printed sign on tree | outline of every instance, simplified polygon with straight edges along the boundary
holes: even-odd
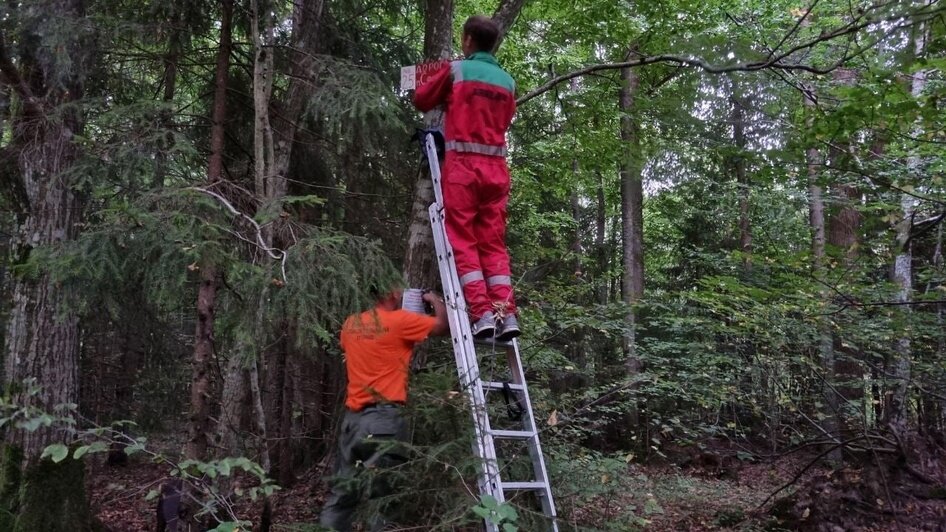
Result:
[[[401,68],[400,90],[413,90],[430,79],[435,72],[441,67],[449,61],[436,61],[438,62],[425,63]]]

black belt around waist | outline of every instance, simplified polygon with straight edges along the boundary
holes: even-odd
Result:
[[[366,405],[356,412],[363,412],[375,409],[392,408],[400,408],[405,405],[402,403],[389,402],[391,403],[373,403]]]

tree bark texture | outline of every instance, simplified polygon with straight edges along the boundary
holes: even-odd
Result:
[[[633,305],[642,297],[644,289],[643,239],[642,204],[643,197],[639,132],[634,120],[635,101],[638,96],[640,81],[635,70],[629,68],[621,70],[622,84],[619,98],[619,105],[621,113],[621,137],[623,144],[624,155],[620,166],[623,252],[622,296],[625,303]],[[640,362],[635,352],[635,312],[632,308],[627,314],[627,324],[630,331],[625,339],[626,368],[629,378],[640,372]]]
[[[204,258],[199,265],[200,279],[196,309],[197,319],[194,343],[188,441],[185,446],[185,455],[188,459],[205,460],[209,437],[212,429],[210,422],[211,364],[214,357],[214,327],[216,296],[218,286],[217,269],[211,260]],[[226,110],[226,98],[231,47],[231,25],[233,9],[233,0],[221,0],[221,14],[220,45],[217,54],[211,136],[211,151],[208,167],[208,184],[212,186],[222,179]]]
[[[425,167],[419,170],[414,192],[404,266],[405,279],[409,287],[433,287],[438,285],[438,271],[434,258],[433,239],[427,209],[434,200],[433,187],[429,173]],[[454,4],[452,0],[425,0],[425,17],[424,60],[433,61],[449,58],[452,54]],[[442,125],[442,111],[435,110],[424,114],[424,127],[438,127]]]
[[[453,34],[454,0],[424,0],[425,12],[425,28],[423,53],[425,60],[432,61],[449,58],[453,51]]]
[[[223,175],[223,161],[225,130],[225,123],[227,115],[226,102],[230,57],[232,46],[232,27],[233,0],[220,0],[221,10],[221,18],[220,41],[216,59],[214,90],[214,100],[211,121],[210,155],[208,169],[208,182],[212,184],[220,180]]]
[[[895,359],[892,373],[893,381],[889,404],[885,411],[885,420],[891,428],[900,435],[907,430],[909,418],[909,393],[912,368],[911,353],[911,341],[909,332],[905,330],[895,343],[894,350]],[[916,206],[916,198],[904,192],[901,196],[901,211],[902,217],[896,228],[896,248],[897,252],[891,279],[898,289],[895,301],[902,303],[910,303],[913,299],[913,279],[912,262],[913,258],[911,234]],[[913,74],[911,94],[918,101],[926,88],[927,74],[926,70],[918,70]],[[917,58],[922,57],[925,47],[926,28],[922,26],[918,28],[914,43],[914,51]],[[907,162],[907,167],[912,179],[919,175],[921,162],[918,155],[909,155]],[[903,305],[895,310],[904,330],[909,322],[910,309],[908,305]],[[914,136],[918,138],[924,133],[919,127],[914,130]]]
[[[818,182],[823,164],[819,150],[810,146],[805,153],[807,170],[808,190],[809,223],[811,234],[812,265],[810,270],[816,278],[824,275],[824,261],[826,240],[824,199],[822,189]],[[825,406],[821,413],[823,418],[820,426],[831,441],[840,443],[841,439],[838,417],[838,400],[834,385],[834,367],[835,363],[833,339],[829,323],[823,317],[818,320],[818,342],[816,346],[823,375],[822,394]],[[814,88],[810,85],[805,87],[804,105],[811,111],[815,106]],[[842,457],[841,447],[829,451],[828,460],[835,463],[841,463]],[[826,289],[822,288],[819,294],[821,301],[826,304],[831,299]]]
[[[34,280],[25,275],[14,279],[13,303],[6,334],[5,379],[16,403],[38,407],[51,413],[56,405],[76,402],[78,397],[78,318],[71,313],[61,313],[69,297],[64,288],[52,282],[48,274],[44,273]],[[77,224],[81,219],[81,200],[71,187],[68,171],[77,154],[71,138],[78,124],[26,124],[17,132],[30,137],[19,158],[20,172],[28,193],[30,209],[14,241],[14,260],[24,263],[33,249],[74,239],[77,235]],[[29,459],[36,458],[45,446],[62,439],[53,428],[41,428],[33,432],[9,431],[6,442],[21,446]],[[27,393],[29,379],[42,388],[36,396]]]
[[[492,20],[496,23],[499,28],[500,36],[494,47],[494,54],[499,49],[506,35],[520,13],[527,0],[502,0],[492,16]]]
[[[834,405],[839,434],[844,438],[858,430],[856,425],[863,423],[864,419],[853,419],[846,413],[863,413],[864,387],[864,368],[861,360],[862,354],[855,349],[845,346],[840,336],[832,333],[833,373],[826,378],[825,386],[831,388],[827,392],[829,396],[829,405]],[[858,208],[861,198],[860,192],[854,184],[842,182],[831,187],[830,193],[833,206],[826,214],[827,245],[841,252],[840,263],[845,269],[853,264],[859,252],[861,217]],[[830,165],[834,168],[842,168],[848,163],[849,149],[845,141],[829,150]],[[849,69],[838,69],[833,76],[833,82],[840,85],[850,85],[856,82],[856,72]]]
[[[12,263],[25,265],[34,249],[61,244],[76,238],[83,219],[84,199],[74,188],[78,176],[73,166],[80,154],[75,138],[83,132],[83,116],[72,104],[83,97],[85,71],[93,52],[87,40],[84,6],[80,0],[52,0],[20,6],[6,23],[20,22],[18,58],[15,64],[3,41],[8,37],[0,34],[0,82],[18,95],[19,105],[11,114],[12,139],[5,150],[16,163],[10,174],[21,201],[16,233],[11,240]],[[5,338],[4,387],[12,403],[37,408],[50,414],[69,415],[69,411],[56,411],[57,406],[79,403],[79,330],[77,316],[66,307],[73,295],[41,268],[37,275],[20,275],[13,278],[12,301]],[[83,485],[84,463],[69,458],[57,464],[39,457],[46,446],[55,443],[68,443],[67,434],[55,425],[33,431],[6,429],[3,450],[4,502],[2,526],[10,530],[86,530],[91,528],[91,519]],[[69,61],[51,61],[39,43],[43,35],[53,33],[64,23],[82,30],[62,38],[59,56]]]
[[[64,52],[74,58],[73,71],[67,73],[39,67],[28,44],[21,46],[20,68],[23,82],[33,89],[29,94],[19,94],[33,103],[24,106],[22,114],[13,117],[13,136],[10,147],[15,154],[19,181],[25,193],[27,207],[12,243],[13,263],[26,264],[32,250],[42,246],[53,246],[75,238],[82,219],[83,200],[72,187],[76,177],[70,169],[79,155],[73,138],[82,132],[82,119],[76,111],[59,107],[82,97],[81,74],[77,71],[82,65],[79,39],[69,39]],[[5,380],[15,402],[41,408],[51,413],[56,405],[74,403],[78,400],[78,359],[79,337],[77,317],[63,308],[70,296],[62,286],[52,281],[47,273],[41,273],[36,279],[26,275],[14,277],[13,298],[5,341]],[[22,447],[28,464],[32,463],[46,445],[62,440],[62,435],[48,427],[33,432],[9,431],[6,435],[7,443]],[[46,12],[54,10],[60,18],[80,19],[83,11],[81,1],[48,1],[34,9]],[[41,388],[36,395],[26,394],[29,379]],[[24,43],[32,42],[37,36],[31,33],[22,37]],[[56,81],[57,76],[67,76],[70,81],[64,85]],[[3,63],[10,62],[4,48],[0,48]],[[50,30],[39,23],[34,31]],[[4,72],[4,77],[21,74],[17,72]],[[42,99],[35,98],[34,94],[43,94]]]
[[[243,360],[234,353],[228,360],[221,393],[221,407],[217,430],[217,444],[223,456],[240,456],[245,455],[245,443],[242,436],[248,428],[248,424],[244,422],[247,402],[247,391],[248,387],[246,371]]]

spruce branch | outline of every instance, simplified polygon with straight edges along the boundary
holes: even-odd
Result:
[[[265,252],[270,258],[280,261],[281,273],[283,282],[288,284],[286,270],[287,252],[279,248],[271,247],[267,245],[263,236],[263,230],[259,223],[249,216],[235,208],[228,200],[221,195],[205,188],[199,187],[188,187],[187,190],[193,190],[207,195],[216,199],[229,211],[233,214],[242,218],[254,227],[256,236],[255,243],[249,240],[241,237],[241,239],[254,245]]]

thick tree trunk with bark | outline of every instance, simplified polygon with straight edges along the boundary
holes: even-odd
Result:
[[[639,130],[634,121],[635,102],[639,96],[640,80],[636,71],[630,68],[621,69],[621,87],[619,93],[619,108],[621,113],[620,132],[623,154],[620,166],[622,230],[622,256],[623,270],[621,291],[623,302],[629,305],[625,319],[627,328],[623,341],[626,379],[633,381],[641,373],[642,365],[636,349],[636,310],[634,306],[643,295],[644,289],[642,190],[642,163]],[[638,405],[632,402],[626,417],[627,430],[636,431],[640,424]],[[637,44],[632,44],[628,52],[629,57],[637,48]]]
[[[642,181],[642,168],[638,128],[634,122],[633,114],[640,83],[639,78],[635,70],[628,68],[622,70],[622,81],[619,104],[621,112],[621,137],[623,144],[624,155],[620,166],[623,250],[623,265],[622,294],[624,302],[630,305],[635,305],[643,295],[644,285],[642,203],[643,198]],[[635,311],[630,309],[627,316],[628,334],[625,339],[625,363],[628,377],[633,378],[640,370],[640,362],[635,349]]]
[[[74,403],[78,396],[78,319],[71,313],[60,315],[69,297],[65,290],[52,282],[48,274],[43,274],[37,279],[30,279],[26,276],[16,278],[13,291],[13,305],[7,329],[6,342],[5,377],[16,403],[39,407],[51,413],[56,405]],[[13,253],[17,261],[23,263],[34,249],[74,239],[77,235],[77,224],[81,219],[81,200],[71,189],[72,178],[67,174],[78,153],[71,139],[78,125],[46,123],[41,125],[24,124],[18,132],[27,136],[19,158],[20,174],[25,184],[30,203],[30,211],[18,232]],[[21,447],[29,458],[37,456],[47,444],[62,440],[55,428],[41,428],[33,432],[12,431],[7,434],[7,442]],[[35,396],[28,394],[30,378],[43,389]]]
[[[415,186],[404,265],[404,275],[409,287],[437,287],[439,277],[433,249],[433,239],[427,209],[434,200],[433,187],[429,173],[426,169],[421,169]],[[424,60],[433,61],[448,58],[452,55],[454,0],[425,0],[425,16]],[[443,115],[438,109],[424,114],[424,127],[436,127],[442,125]]]
[[[599,172],[597,176],[597,183],[595,193],[595,253],[597,272],[596,302],[602,305],[608,303],[608,284],[609,280],[608,269],[610,252],[605,238],[607,218],[606,207],[607,207],[604,188],[603,177]]]
[[[206,259],[199,262],[200,279],[197,302],[197,323],[194,343],[188,441],[185,447],[185,456],[190,459],[201,460],[205,458],[210,434],[212,429],[210,422],[211,362],[214,356],[214,318],[218,280],[216,265]],[[232,0],[221,0],[222,10],[219,47],[216,60],[215,85],[210,146],[211,152],[208,167],[208,184],[213,185],[222,179],[226,112],[226,98],[230,58],[233,5]]]
[[[61,53],[70,58],[67,72],[43,62],[43,50],[36,44],[41,35],[56,33],[59,22],[79,25],[85,11],[80,0],[58,0],[22,8],[18,15],[24,29],[19,36],[19,57],[16,64],[6,48],[5,35],[0,35],[0,84],[13,88],[19,99],[18,111],[12,117],[12,140],[6,150],[16,158],[11,175],[22,195],[24,212],[19,213],[17,231],[11,243],[12,263],[25,265],[36,248],[57,245],[76,238],[83,218],[84,201],[72,187],[79,177],[72,168],[80,153],[74,138],[82,132],[83,119],[77,110],[68,106],[83,96],[82,81],[89,51],[82,35],[64,37]],[[77,316],[65,307],[72,297],[67,288],[42,271],[38,276],[23,275],[13,278],[12,303],[5,337],[4,388],[14,404],[33,407],[53,415],[69,415],[69,410],[61,411],[56,407],[78,403],[79,333]],[[31,431],[7,429],[4,435],[3,473],[2,501],[14,503],[0,516],[0,528],[11,530],[88,530],[91,520],[83,486],[84,464],[68,458],[59,464],[39,459],[44,448],[52,443],[71,443],[59,423]]]

